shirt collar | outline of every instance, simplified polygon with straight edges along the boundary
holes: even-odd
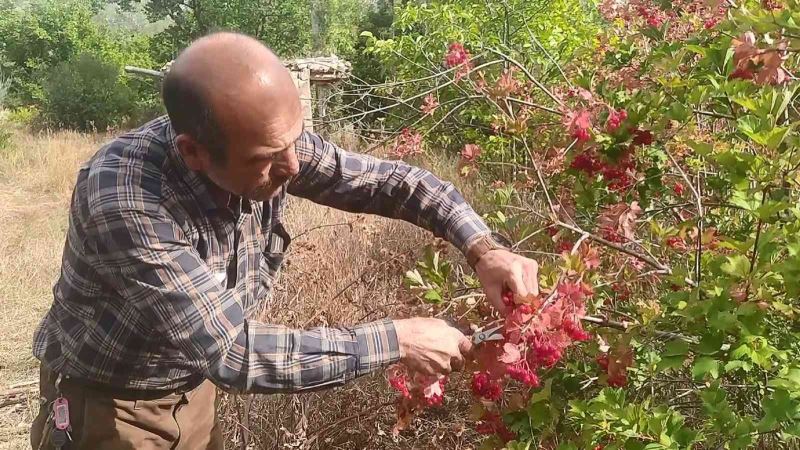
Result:
[[[176,134],[171,124],[171,122],[167,117],[166,122],[165,131],[167,154],[172,167],[182,183],[186,185],[198,202],[203,211],[207,213],[215,211],[220,209],[211,195],[209,188],[210,180],[201,174],[190,169],[177,149],[176,140]]]
[[[186,185],[190,188],[198,202],[206,213],[215,212],[226,208],[218,205],[211,194],[212,182],[204,175],[189,168],[185,161],[177,149],[176,140],[176,135],[170,121],[167,118],[165,131],[166,137],[166,144],[168,156],[173,167]],[[232,195],[226,209],[233,211],[239,210],[245,213],[252,213],[254,204],[252,200],[240,201],[238,197]]]

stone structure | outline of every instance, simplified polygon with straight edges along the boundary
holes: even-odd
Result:
[[[352,67],[350,63],[335,56],[335,55],[321,57],[301,58],[284,61],[284,65],[288,69],[298,89],[303,106],[305,126],[309,131],[313,131],[314,105],[315,98],[319,100],[324,99],[332,85],[349,77]],[[125,67],[125,72],[161,78],[169,71],[172,60],[158,71],[130,66]],[[319,102],[319,114],[325,116],[325,102]]]

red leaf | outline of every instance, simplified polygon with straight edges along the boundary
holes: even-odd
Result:
[[[521,340],[521,330],[525,325],[533,316],[532,311],[530,307],[525,308],[521,307],[516,307],[511,313],[507,315],[506,320],[504,334],[508,343],[518,344]],[[520,305],[524,307],[528,305]]]
[[[461,152],[461,156],[464,161],[469,163],[474,162],[476,158],[480,155],[482,151],[481,147],[475,144],[466,144]]]
[[[564,124],[568,131],[571,137],[575,138],[580,142],[588,141],[590,137],[589,130],[591,127],[591,116],[588,110],[582,109],[576,112],[569,112],[564,115]]]
[[[502,362],[508,364],[513,364],[521,359],[521,354],[519,348],[514,344],[510,343],[506,343],[503,347],[504,352],[499,359]]]
[[[608,360],[608,370],[609,382],[618,386],[625,384],[627,376],[627,368],[633,365],[633,349],[627,344],[621,342],[611,350]]]
[[[492,341],[481,344],[475,352],[475,360],[480,370],[487,373],[491,379],[498,379],[504,377],[506,370],[506,364],[502,363],[500,359],[504,352],[502,341]]]
[[[634,201],[629,205],[621,203],[607,207],[597,220],[601,230],[615,232],[623,236],[629,240],[633,240],[635,237],[636,219],[641,212],[638,202]]]

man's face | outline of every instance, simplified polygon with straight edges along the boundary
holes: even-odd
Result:
[[[299,96],[293,85],[286,86],[280,90],[275,89],[263,90],[257,85],[251,89],[252,95],[238,95],[234,98],[221,98],[217,105],[227,143],[224,162],[220,164],[208,159],[204,171],[209,179],[225,191],[255,201],[267,201],[274,197],[283,184],[298,173],[299,165],[295,151],[295,143],[303,131],[303,116]],[[270,95],[262,95],[266,91]]]
[[[218,186],[228,192],[255,201],[267,201],[274,197],[283,184],[298,173],[299,165],[295,150],[295,143],[302,132],[302,115],[289,127],[265,127],[261,133],[240,132],[228,136],[228,144],[225,150],[226,158],[222,164],[210,163],[206,171],[207,177]]]

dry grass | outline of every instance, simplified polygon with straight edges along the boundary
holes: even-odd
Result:
[[[80,162],[88,157],[104,138],[71,132],[45,133],[34,136],[18,130],[13,133],[11,146],[0,151],[0,272],[0,327],[3,331],[0,341],[0,391],[13,384],[37,378],[38,365],[31,353],[32,333],[51,302],[51,290],[57,276],[67,221],[66,212],[74,177]],[[30,395],[27,403],[14,405],[0,409],[0,449],[29,448],[27,439],[28,426],[35,412],[37,396]]]
[[[287,263],[274,297],[262,312],[262,320],[299,327],[323,325],[346,325],[386,317],[403,317],[416,313],[417,302],[407,296],[401,287],[402,273],[412,266],[424,243],[434,242],[431,235],[409,224],[371,216],[349,214],[312,204],[308,200],[292,199],[287,214],[287,227],[294,237]],[[20,131],[14,133],[12,150],[0,151],[0,274],[0,392],[16,382],[36,379],[37,362],[31,355],[32,332],[51,302],[51,288],[57,276],[67,221],[66,210],[78,165],[92,154],[108,137],[67,132],[33,135]],[[221,408],[229,448],[241,449],[243,428],[250,430],[250,449],[314,448],[325,449],[384,448],[474,448],[475,437],[464,422],[470,406],[465,396],[448,397],[445,408],[431,410],[417,419],[413,430],[392,438],[393,408],[385,406],[394,397],[380,372],[337,389],[299,395],[248,396],[244,397],[224,396]],[[31,391],[28,402],[0,409],[0,450],[28,448],[28,428],[36,409],[36,390]],[[452,161],[432,159],[418,162],[443,177],[460,183]],[[468,198],[473,195],[467,186],[459,186]],[[450,385],[459,383],[456,375]],[[249,414],[242,413],[249,405]]]

